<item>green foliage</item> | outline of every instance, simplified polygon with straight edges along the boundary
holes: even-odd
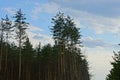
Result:
[[[63,13],[59,12],[53,19],[52,17],[52,21],[53,25],[51,29],[51,31],[53,34],[53,38],[55,42],[55,44],[65,44],[65,47],[70,47],[74,45],[79,44],[81,43],[80,39],[81,35],[80,36],[79,28],[77,28],[73,20],[73,18],[72,20],[69,16],[65,17]]]
[[[1,19],[4,21],[5,29],[4,28],[5,32],[6,40],[7,42],[9,37],[10,38],[11,31],[12,32],[13,32],[12,21],[10,21],[7,15],[6,15],[5,19]]]
[[[62,36],[63,36],[62,32],[63,32],[65,25],[65,23],[64,14],[60,12],[53,18],[52,19],[52,23],[54,24],[51,29],[51,30],[53,34],[53,38],[56,40],[60,40],[58,41],[63,40]]]
[[[110,72],[110,75],[109,73],[106,79],[107,80],[120,80],[120,51],[117,52],[119,53],[115,53],[114,51],[114,55],[113,60],[115,61],[110,64],[113,66],[113,67]]]
[[[65,23],[66,21],[65,26],[63,33],[63,39],[64,37],[67,42],[72,41],[69,43],[74,44],[80,44],[78,43],[80,38],[79,28],[76,28],[76,26],[74,22],[73,23],[73,19],[71,19],[68,15],[66,19],[65,17]]]
[[[48,62],[50,58],[51,60],[52,54],[52,48],[50,44],[46,45],[41,49],[41,54],[42,58],[45,58]]]
[[[15,19],[14,23],[15,22],[14,28],[15,27],[16,36],[16,40],[17,38],[19,42],[20,40],[22,44],[22,39],[23,41],[26,37],[26,33],[25,30],[27,29],[28,25],[29,24],[25,22],[26,18],[25,18],[23,13],[22,12],[20,8],[16,13],[14,17]]]

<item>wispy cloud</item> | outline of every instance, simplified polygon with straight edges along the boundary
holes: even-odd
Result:
[[[34,18],[38,18],[39,14],[42,12],[44,12],[50,14],[54,14],[60,11],[62,11],[66,14],[71,16],[74,17],[74,20],[77,26],[77,27],[81,27],[80,25],[82,24],[86,26],[90,29],[94,31],[96,34],[111,33],[118,34],[120,31],[120,26],[119,21],[120,23],[120,17],[110,17],[112,18],[98,15],[95,15],[86,11],[82,10],[75,9],[71,7],[68,7],[60,5],[57,3],[51,1],[50,3],[41,4],[37,3],[36,4],[33,11],[32,12],[33,15],[31,16]]]
[[[100,16],[97,16],[93,14],[83,11],[80,11],[69,8],[64,8],[64,12],[69,14],[69,15],[73,16],[76,21],[77,19],[77,22],[79,22],[84,25],[88,27],[88,28],[93,30],[94,32],[98,34],[109,33],[119,33],[120,31],[120,26],[119,21],[120,23],[120,18],[118,17],[112,18]]]
[[[83,42],[84,46],[87,48],[96,48],[97,47],[109,49],[118,47],[117,44],[118,43],[107,42],[101,39],[95,39],[91,37],[84,37]]]
[[[52,44],[54,44],[54,42],[51,36],[45,35],[47,34],[43,34],[41,33],[45,30],[39,28],[35,26],[30,26],[28,30],[27,31],[28,37],[29,35],[30,40],[33,45],[33,47],[37,46],[39,43],[40,41],[42,46],[49,43]]]
[[[35,33],[40,33],[44,31],[44,30],[38,27],[31,25],[29,25],[28,31]]]
[[[35,19],[38,19],[38,17],[41,12],[44,13],[50,13],[48,14],[52,13],[56,13],[60,8],[60,6],[55,3],[51,2],[49,3],[42,4],[38,3],[35,3],[34,9],[32,11],[32,16],[31,17]]]
[[[16,11],[12,8],[8,7],[4,8],[1,9],[4,11],[5,11],[10,15],[14,15]]]
[[[68,0],[49,0],[50,2],[54,2],[64,7],[70,7],[77,10],[82,11],[80,10],[92,13],[96,15],[111,16],[118,16],[120,13],[120,8],[118,8],[120,3],[120,1],[118,0],[108,0],[110,1],[104,0],[76,0],[72,1]]]
[[[57,2],[62,3],[66,4],[66,3],[70,4],[74,3],[81,4],[86,4],[97,3],[95,4],[102,3],[107,3],[105,4],[111,3],[115,3],[120,2],[119,0],[114,0],[116,1],[112,0],[109,0],[109,2],[104,0],[76,0],[72,1],[68,0],[48,0],[51,1],[59,3]]]

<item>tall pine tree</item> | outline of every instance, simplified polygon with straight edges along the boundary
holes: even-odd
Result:
[[[5,27],[4,31],[5,33],[5,41],[4,39],[5,43],[5,67],[4,72],[4,76],[7,80],[7,75],[8,77],[7,73],[8,73],[7,69],[7,65],[8,59],[7,61],[8,57],[7,59],[8,55],[8,50],[9,46],[8,48],[9,44],[8,46],[9,42],[9,39],[11,35],[11,32],[13,32],[12,21],[11,22],[6,14],[5,19],[3,19]]]
[[[19,52],[19,79],[17,80],[21,80],[21,54],[23,44],[22,46],[22,44],[24,41],[26,37],[26,30],[28,26],[28,23],[25,22],[26,18],[25,18],[23,13],[22,12],[20,8],[16,13],[14,17],[15,19],[15,26],[14,24],[16,35],[16,39],[18,40]]]

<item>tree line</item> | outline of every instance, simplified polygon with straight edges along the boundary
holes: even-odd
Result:
[[[41,43],[38,43],[38,47],[34,48],[29,39],[29,35],[28,37],[26,31],[28,29],[29,25],[30,24],[26,22],[26,20],[25,16],[21,10],[20,8],[13,17],[15,21],[11,21],[7,15],[3,18],[0,20],[0,80],[90,80],[90,76],[89,72],[88,63],[85,57],[81,51],[81,41],[80,28],[77,28],[73,20],[70,16],[66,16],[62,13],[60,12],[55,15],[52,19],[52,24],[53,24],[50,28],[50,30],[53,36],[54,41],[54,45],[49,44],[42,46],[41,47]],[[11,42],[11,38],[12,39],[16,40],[18,45],[17,46],[15,42]]]
[[[62,13],[60,12],[56,14],[57,15],[52,18],[52,24],[53,24],[50,28],[50,30],[53,36],[54,41],[55,45],[48,44],[43,46],[42,47],[40,42],[37,47],[33,48],[33,46],[29,40],[29,35],[28,37],[26,31],[29,27],[29,23],[26,22],[25,13],[24,15],[20,8],[13,17],[15,20],[13,21],[12,22],[6,14],[5,18],[1,18],[0,23],[0,80],[90,80],[90,75],[89,70],[88,63],[85,57],[81,51],[81,46],[82,48],[81,41],[80,28],[77,28],[73,20],[70,16],[66,16]],[[110,71],[111,72],[107,75],[106,80],[120,80],[120,51],[117,52],[119,53],[113,52],[115,53],[113,58],[114,62],[110,62],[113,67]],[[17,43],[17,44],[14,42],[16,39]],[[12,42],[10,41],[14,39],[14,41]]]

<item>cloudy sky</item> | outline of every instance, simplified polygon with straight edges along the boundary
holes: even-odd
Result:
[[[80,27],[81,29],[82,39],[84,47],[83,48],[83,52],[88,60],[90,69],[90,73],[94,76],[92,76],[92,80],[105,80],[105,78],[112,66],[111,67],[110,63],[112,60],[113,53],[114,49],[116,52],[119,48],[118,44],[120,39],[120,4],[120,0],[0,0],[0,18],[4,17],[7,13],[12,21],[13,20],[12,16],[14,15],[17,10],[21,8],[24,13],[26,14],[27,22],[31,23],[30,24],[29,26],[29,30],[27,30],[27,32],[31,41],[34,46],[38,44],[39,41],[40,43],[41,41],[42,45],[49,43],[53,44],[53,42],[49,28],[52,24],[51,23],[51,19],[56,13],[60,11],[72,17],[73,18],[76,25],[76,27]]]

